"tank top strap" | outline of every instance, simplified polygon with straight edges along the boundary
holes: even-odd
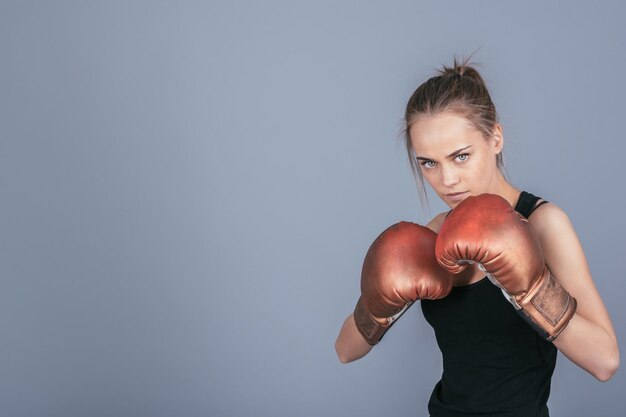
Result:
[[[520,195],[516,204],[515,209],[517,211],[525,217],[529,218],[532,213],[540,206],[549,202],[545,200],[538,204],[537,203],[541,198],[534,195],[525,191],[521,191]]]

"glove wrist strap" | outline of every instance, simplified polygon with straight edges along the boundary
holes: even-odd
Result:
[[[553,341],[565,328],[575,313],[577,306],[577,300],[569,294],[552,275],[546,267],[542,279],[526,294],[517,300],[523,311],[534,324],[545,332],[546,340]]]
[[[376,345],[381,339],[390,326],[381,324],[373,318],[367,309],[361,297],[360,296],[356,305],[353,316],[358,330],[364,338],[368,344],[372,346]]]

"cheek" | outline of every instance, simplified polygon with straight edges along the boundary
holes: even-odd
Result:
[[[430,183],[435,177],[435,175],[434,170],[427,169],[420,166],[420,168],[419,168],[423,179],[429,182]]]
[[[435,188],[437,184],[436,176],[432,173],[434,172],[424,169],[420,168],[421,174],[423,181],[429,185],[433,188]]]
[[[497,169],[496,166],[495,161],[492,161],[485,159],[481,160],[474,160],[472,166],[467,170],[468,174],[468,178],[471,178],[474,183],[479,184],[489,180],[493,176],[493,172]]]

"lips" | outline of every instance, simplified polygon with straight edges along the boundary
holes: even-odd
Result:
[[[465,192],[452,193],[446,194],[446,198],[451,202],[453,203],[457,203],[461,201],[466,198],[469,194],[469,191],[463,191]]]

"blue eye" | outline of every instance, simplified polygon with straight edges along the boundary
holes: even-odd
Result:
[[[435,165],[427,165],[429,164],[433,164],[436,162],[432,161],[424,161],[420,163],[423,166],[429,168],[433,167]]]
[[[462,161],[468,160],[467,159],[469,156],[469,154],[465,153],[464,154],[460,154],[456,157],[461,159],[458,159]],[[462,157],[464,158],[461,158]]]

